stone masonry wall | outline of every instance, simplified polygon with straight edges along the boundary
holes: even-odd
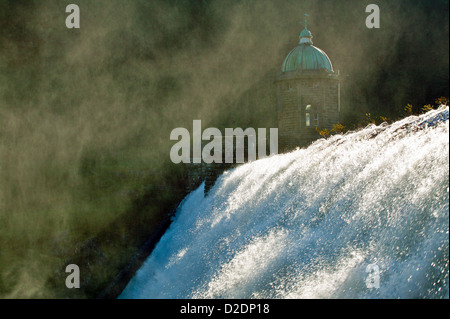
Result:
[[[278,101],[278,117],[279,139],[280,150],[284,151],[299,147],[307,146],[311,142],[320,137],[313,122],[313,118],[311,118],[311,126],[307,127],[305,122],[305,106],[312,105],[314,109],[319,115],[319,129],[326,129],[331,130],[334,124],[339,123],[339,83],[335,78],[313,77],[281,80],[277,83]]]

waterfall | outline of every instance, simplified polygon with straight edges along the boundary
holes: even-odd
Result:
[[[179,207],[171,225],[146,261],[118,298],[449,298],[449,107],[442,107],[420,116],[411,116],[392,124],[372,125],[360,130],[319,140],[307,148],[269,157],[239,166],[222,174],[206,198],[203,193],[204,184],[185,198]]]

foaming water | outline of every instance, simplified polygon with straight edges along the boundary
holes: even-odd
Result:
[[[120,298],[449,298],[449,132],[448,107],[417,117],[410,117],[390,125],[369,126],[364,129],[318,141],[306,149],[271,157],[240,166],[223,174],[218,180],[207,197],[203,196],[203,185],[186,197],[179,207],[172,224],[141,268],[122,293]],[[375,265],[378,273],[369,271],[368,265]]]

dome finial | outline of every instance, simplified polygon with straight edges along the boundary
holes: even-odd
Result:
[[[310,31],[309,31],[307,27],[308,23],[307,19],[309,16],[306,12],[304,15],[304,20],[305,26],[304,30],[300,33],[299,38],[300,39],[299,44],[304,44],[302,43],[308,44],[312,44],[312,35]]]

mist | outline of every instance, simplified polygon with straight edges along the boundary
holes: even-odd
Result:
[[[171,130],[183,126],[190,130],[194,119],[201,119],[203,127],[277,127],[276,98],[273,81],[280,70],[284,57],[298,44],[298,35],[303,27],[303,14],[308,13],[314,44],[326,52],[337,70],[343,75],[341,104],[344,125],[353,126],[368,112],[395,118],[408,102],[418,108],[448,94],[448,0],[377,1],[381,11],[381,29],[367,29],[365,7],[373,1],[271,1],[267,0],[239,1],[162,1],[78,0],[74,1],[1,1],[0,9],[0,297],[8,298],[94,297],[128,261],[157,224],[185,195],[184,167],[172,164],[169,155],[173,143],[169,138]],[[71,262],[87,265],[93,261],[79,291],[69,291],[64,285],[64,266]],[[66,29],[65,6],[75,2],[81,9],[81,29]]]

